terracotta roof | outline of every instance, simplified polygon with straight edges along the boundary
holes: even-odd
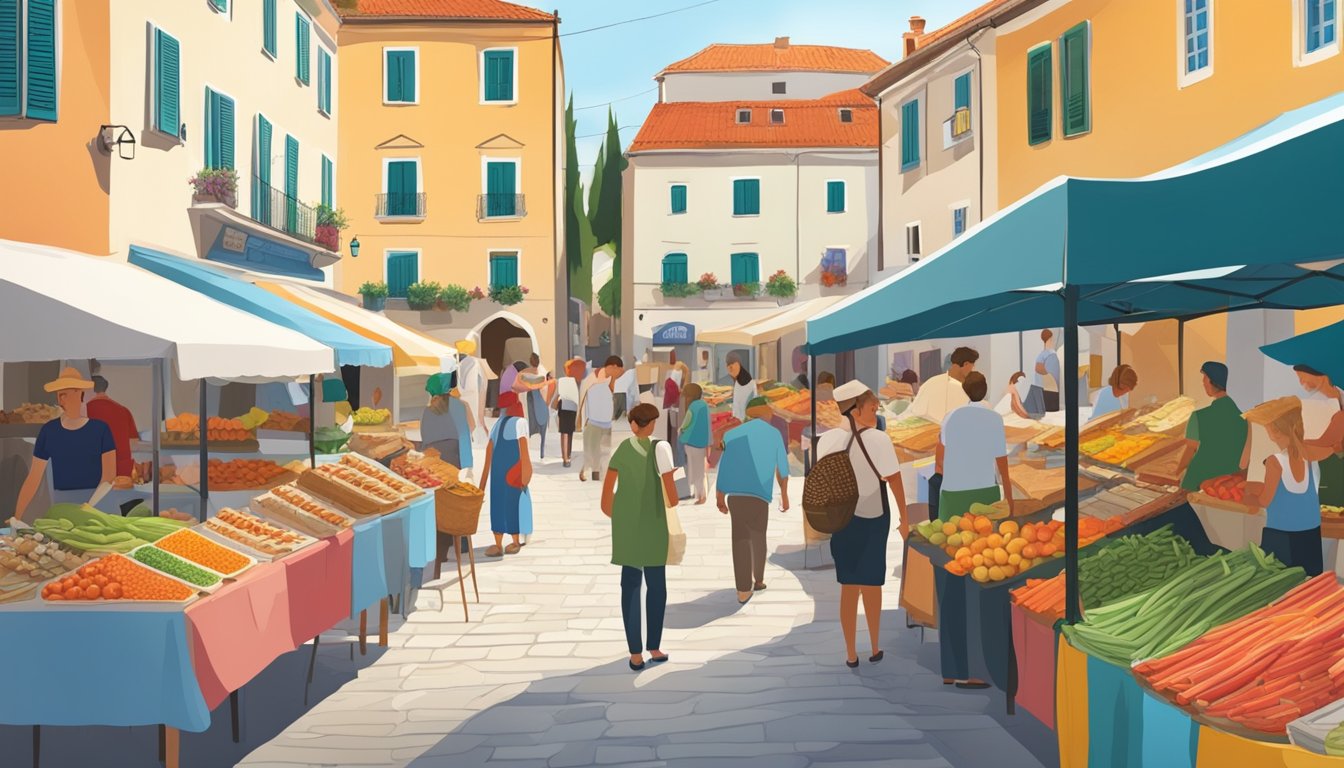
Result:
[[[817,45],[792,45],[778,46],[772,43],[759,44],[713,44],[693,55],[667,66],[659,75],[668,73],[710,71],[809,71],[874,73],[887,66],[888,62],[869,50]]]
[[[811,148],[877,148],[878,116],[874,100],[855,89],[812,100],[696,102],[659,103],[654,106],[628,150],[632,153],[654,150],[694,149]],[[739,109],[752,109],[752,119],[750,124],[737,124],[735,115]],[[770,124],[770,109],[783,109],[784,124]],[[852,123],[840,122],[839,111],[841,107],[852,109]]]
[[[337,3],[338,12],[344,19],[409,18],[460,20],[549,21],[556,19],[553,15],[537,9],[500,0],[344,0]]]

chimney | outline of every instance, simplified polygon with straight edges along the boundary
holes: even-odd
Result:
[[[922,17],[916,16],[911,16],[909,20],[910,31],[903,34],[903,56],[908,57],[918,48],[919,40],[924,34],[926,22]]]
[[[789,36],[779,36],[775,38],[774,45],[775,49],[788,49],[790,45],[790,40]]]

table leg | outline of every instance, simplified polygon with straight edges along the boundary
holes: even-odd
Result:
[[[313,678],[318,645],[320,641],[320,634],[315,636],[312,642],[312,649],[309,662],[305,687],[304,705],[307,706],[309,697],[309,692]]]
[[[479,604],[479,592],[476,577],[474,557],[474,548],[471,543],[471,537],[467,536],[465,539],[470,560],[470,572],[473,583],[473,588],[475,595],[475,601]]]
[[[164,764],[165,768],[179,768],[180,738],[180,733],[177,728],[169,727],[165,727],[164,750]]]
[[[436,532],[436,554],[434,574],[434,580],[438,581],[441,577],[441,568],[442,562],[446,557],[448,547],[453,540],[453,538],[441,532]]]
[[[464,613],[464,621],[469,621],[468,608],[465,590],[465,583],[462,570],[462,561],[460,547],[454,546],[455,563],[457,568],[459,584]]]
[[[40,726],[35,725],[32,729],[32,762],[33,768],[39,768],[40,764],[40,757],[41,737]]]
[[[162,725],[157,726],[158,759],[161,764],[165,761],[166,726]]]
[[[367,609],[360,612],[359,633],[359,640],[360,656],[366,655],[367,649]]]
[[[238,691],[232,691],[229,696],[231,720],[231,732],[233,743],[239,743],[240,739],[239,718],[239,695]]]
[[[388,647],[389,604],[389,598],[383,598],[380,603],[379,647]]]

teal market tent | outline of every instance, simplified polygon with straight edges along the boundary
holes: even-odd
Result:
[[[1344,322],[1339,322],[1305,334],[1261,347],[1261,351],[1270,358],[1291,366],[1306,365],[1327,375],[1336,386],[1344,383]]]

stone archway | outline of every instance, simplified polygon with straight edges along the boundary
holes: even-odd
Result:
[[[502,375],[505,367],[519,358],[525,362],[527,355],[539,350],[535,335],[529,323],[512,313],[500,312],[483,321],[470,334],[479,340],[478,353],[498,376]],[[487,405],[493,407],[498,395],[498,378],[490,382],[487,391]]]

